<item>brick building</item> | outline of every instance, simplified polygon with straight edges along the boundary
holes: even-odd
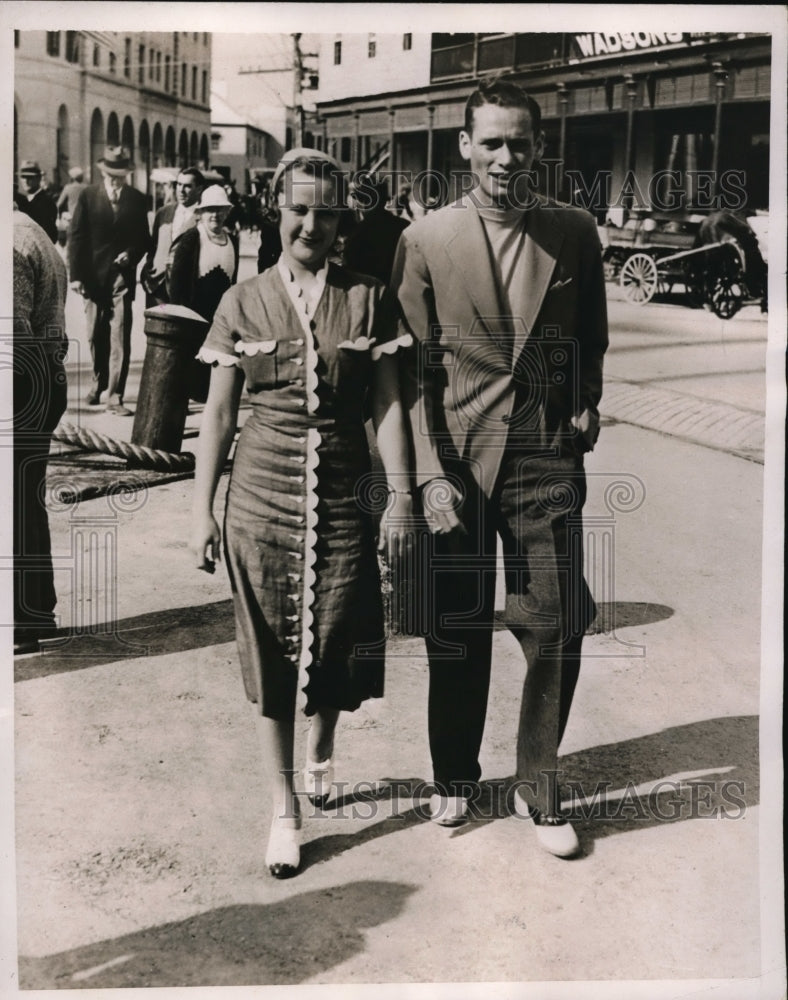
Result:
[[[89,180],[97,178],[96,163],[106,144],[127,146],[135,164],[132,180],[137,189],[152,195],[151,170],[159,166],[210,165],[210,140],[211,34],[200,32],[153,32],[37,31],[15,31],[14,126],[14,170],[22,159],[37,159],[48,182],[58,187],[67,181],[69,167],[82,166]]]

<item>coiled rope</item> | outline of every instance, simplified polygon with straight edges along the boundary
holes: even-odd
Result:
[[[188,452],[175,454],[123,441],[119,442],[97,432],[84,428],[78,428],[68,423],[61,423],[51,436],[56,440],[75,446],[84,450],[103,453],[126,459],[132,467],[164,471],[189,471],[194,469],[195,463],[194,455]]]

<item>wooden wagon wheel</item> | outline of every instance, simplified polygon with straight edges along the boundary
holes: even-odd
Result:
[[[622,266],[620,274],[620,284],[628,300],[636,304],[642,305],[650,301],[656,292],[658,285],[658,277],[657,266],[653,258],[647,253],[638,252],[631,255]]]
[[[709,294],[711,308],[716,315],[723,319],[731,319],[741,307],[744,297],[743,271],[739,256],[734,252],[724,257],[720,264],[719,270],[711,276]]]

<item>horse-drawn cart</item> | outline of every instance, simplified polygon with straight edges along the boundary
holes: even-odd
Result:
[[[724,320],[730,318],[748,301],[760,302],[765,309],[765,266],[753,234],[752,244],[747,239],[745,221],[737,220],[745,229],[730,224],[728,218],[691,216],[683,218],[661,218],[650,214],[631,219],[623,228],[610,230],[603,257],[608,280],[618,280],[627,300],[640,305],[650,302],[657,293],[670,295],[674,285],[682,285],[688,305],[707,307]]]

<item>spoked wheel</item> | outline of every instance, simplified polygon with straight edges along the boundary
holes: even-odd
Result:
[[[645,304],[652,299],[658,288],[658,276],[656,263],[652,257],[645,253],[635,253],[630,256],[622,266],[620,274],[620,284],[628,300],[639,305]]]
[[[723,319],[732,318],[735,314],[741,308],[745,293],[743,272],[738,255],[731,254],[724,259],[719,269],[710,282],[710,302],[712,310],[717,316]]]

